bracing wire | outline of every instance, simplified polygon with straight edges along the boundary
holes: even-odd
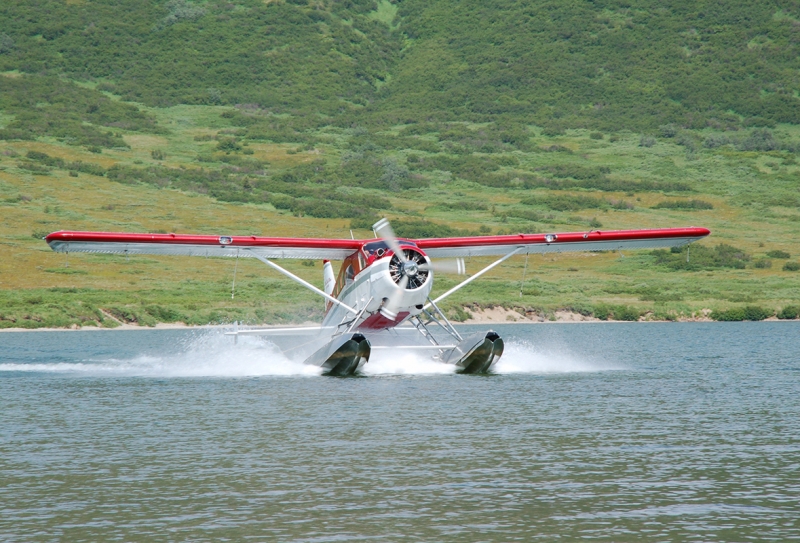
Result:
[[[523,296],[523,290],[528,264],[529,253],[526,252],[526,255],[522,278],[520,285],[520,298],[524,297]]]

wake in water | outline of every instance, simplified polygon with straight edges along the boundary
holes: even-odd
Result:
[[[252,337],[241,337],[237,346],[219,330],[191,336],[185,343],[182,352],[159,355],[146,354],[126,359],[111,358],[101,359],[87,359],[80,362],[9,364],[0,364],[0,371],[71,373],[98,375],[163,377],[234,377],[276,375],[320,375],[321,369],[294,361],[284,355],[273,345]]]
[[[48,363],[0,363],[0,372],[30,372],[99,375],[159,377],[235,377],[258,376],[314,376],[322,373],[320,368],[301,363],[307,354],[298,353],[290,358],[273,344],[259,338],[243,336],[236,345],[219,330],[186,336],[181,351],[162,355],[144,354],[127,358],[88,358],[78,361],[63,361]],[[538,348],[528,342],[511,338],[506,344],[504,355],[493,369],[493,373],[502,374],[525,373],[559,373],[592,372],[622,368],[574,355],[563,349],[550,349]],[[430,353],[393,348],[389,349],[374,349],[370,361],[362,370],[362,375],[406,375],[451,374],[455,372],[455,366],[433,360]]]
[[[496,363],[492,371],[500,374],[523,373],[563,373],[592,372],[623,369],[621,366],[609,364],[601,361],[592,360],[571,353],[567,350],[562,348],[557,349],[541,347],[536,347],[532,344],[523,340],[513,339],[506,342],[504,353],[500,360]]]

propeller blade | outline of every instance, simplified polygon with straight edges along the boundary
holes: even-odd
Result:
[[[380,310],[381,314],[385,317],[391,320],[396,320],[402,301],[403,295],[407,286],[409,279],[407,275],[403,275],[397,285],[400,289],[392,291],[387,301]]]
[[[373,229],[378,236],[385,240],[389,247],[401,262],[405,263],[407,260],[405,253],[400,247],[400,245],[390,225],[388,219],[384,218],[373,224]]]
[[[420,264],[419,269],[423,271],[432,270],[435,272],[449,274],[465,275],[466,271],[464,259],[460,258],[455,259],[441,260],[434,261],[430,264]]]

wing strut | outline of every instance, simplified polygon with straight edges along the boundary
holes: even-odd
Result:
[[[358,311],[345,304],[339,300],[331,296],[280,266],[253,251],[249,251],[252,256],[303,286],[323,297],[333,303],[342,307],[353,314],[358,314]]]
[[[437,298],[424,306],[423,310],[427,309],[444,299],[454,293],[492,269],[514,255],[526,249],[526,246],[520,246],[475,274],[465,280]]]

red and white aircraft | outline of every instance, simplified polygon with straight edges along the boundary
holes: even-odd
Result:
[[[462,373],[487,373],[503,353],[503,341],[494,331],[463,338],[437,306],[441,301],[514,255],[573,251],[582,252],[683,246],[711,234],[708,229],[695,227],[645,230],[609,231],[417,239],[398,239],[385,218],[373,226],[377,238],[363,240],[157,234],[141,234],[61,231],[49,234],[45,239],[54,251],[63,252],[175,255],[214,257],[248,257],[255,258],[327,300],[326,314],[320,327],[286,329],[236,330],[230,335],[268,335],[317,332],[326,343],[307,358],[306,363],[321,366],[327,374],[351,375],[368,362],[375,341],[394,332],[395,346],[399,330],[411,331],[428,343],[411,347],[431,349],[442,362],[452,364]],[[430,298],[435,272],[465,274],[463,256],[502,256],[435,299]],[[284,258],[324,260],[323,272],[324,286],[322,291],[272,261]],[[448,335],[449,343],[441,343],[430,330],[434,326]],[[335,278],[330,260],[342,260],[339,276]],[[455,260],[431,261],[441,257]]]

